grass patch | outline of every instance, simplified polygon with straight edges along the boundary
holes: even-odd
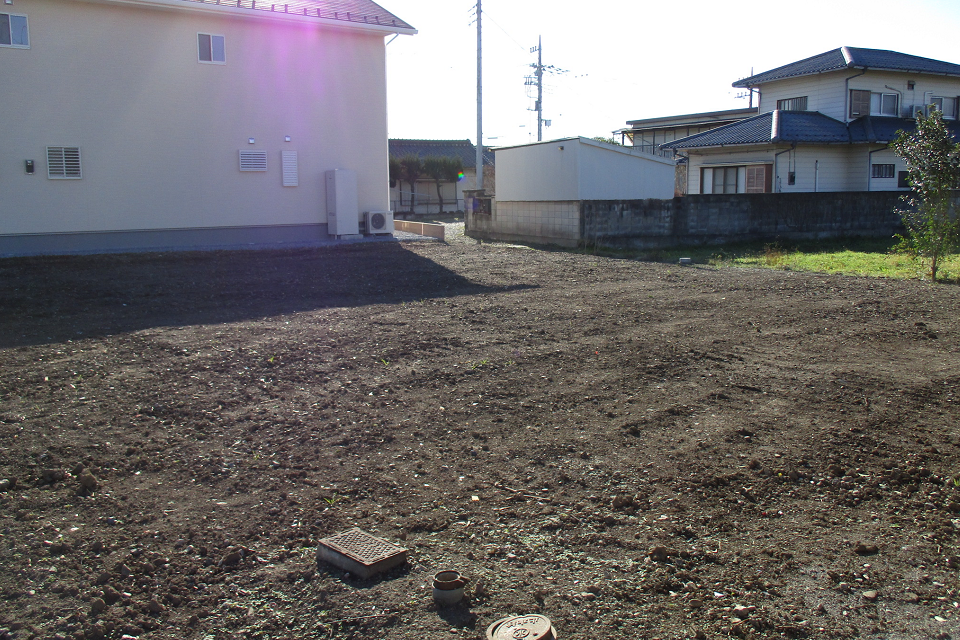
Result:
[[[600,247],[595,253],[657,262],[676,263],[680,257],[690,257],[695,264],[707,264],[718,267],[750,267],[904,279],[928,278],[929,267],[913,256],[892,252],[896,241],[892,238],[853,238],[813,241],[762,243],[742,243],[718,246],[683,247],[640,251],[634,250],[606,250]],[[940,273],[944,282],[960,283],[960,254],[952,254],[943,260]]]

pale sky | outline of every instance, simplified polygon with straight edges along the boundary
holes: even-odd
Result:
[[[754,73],[758,73],[843,46],[886,49],[960,64],[960,0],[877,0],[856,3],[839,0],[808,0],[796,3],[722,3],[715,0],[599,0],[572,2],[565,0],[483,0],[483,143],[495,147],[536,141],[536,116],[533,112],[535,89],[523,83],[537,57],[530,50],[542,35],[543,63],[566,71],[545,75],[544,116],[553,126],[544,129],[543,140],[575,136],[607,136],[630,120],[749,106],[730,83]],[[379,4],[418,29],[417,36],[399,36],[387,46],[388,100],[388,129],[390,138],[476,139],[476,49],[475,0],[378,0]]]

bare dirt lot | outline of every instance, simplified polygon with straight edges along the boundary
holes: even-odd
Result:
[[[0,263],[0,638],[432,638],[479,638],[489,623],[508,614],[540,613],[552,619],[560,638],[959,638],[960,287],[778,271],[682,267],[500,245],[455,243],[369,243],[318,249],[8,259]],[[356,526],[410,549],[408,564],[364,581],[315,561],[316,540]],[[428,578],[446,567],[471,576],[467,600],[446,609],[433,604]]]

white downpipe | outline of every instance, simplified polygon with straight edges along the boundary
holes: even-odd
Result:
[[[815,160],[815,187],[814,192],[819,192],[819,160]]]

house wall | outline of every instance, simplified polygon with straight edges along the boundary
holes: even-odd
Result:
[[[777,100],[808,96],[807,111],[818,111],[833,118],[842,120],[844,112],[844,78],[855,73],[845,71],[841,73],[831,73],[793,78],[766,83],[761,88],[759,112],[766,113],[777,109]]]
[[[344,167],[357,171],[360,211],[388,209],[385,49],[383,35],[257,18],[70,0],[18,0],[11,10],[29,16],[30,49],[0,48],[0,78],[16,79],[16,91],[0,91],[4,126],[0,128],[0,190],[6,215],[0,216],[0,250],[37,239],[36,234],[94,234],[73,236],[79,249],[110,245],[103,233],[124,232],[149,244],[152,231],[160,241],[189,244],[218,237],[216,231],[232,230],[231,238],[279,237],[262,229],[287,229],[292,238],[325,235],[324,171]],[[48,180],[45,146],[80,146],[83,176],[80,180]],[[226,64],[200,64],[197,59],[197,32],[225,35]],[[298,152],[299,187],[281,187],[280,151]],[[269,161],[267,172],[239,172],[238,150],[265,150]],[[37,161],[36,175],[24,173],[26,158]]]
[[[872,161],[868,161],[868,152],[879,145],[824,145],[819,146],[799,146],[793,149],[788,146],[772,148],[758,148],[702,154],[697,154],[691,149],[689,156],[688,183],[688,194],[700,194],[702,169],[706,167],[727,166],[740,166],[763,163],[774,165],[773,191],[782,193],[868,191],[898,190],[896,179],[870,180],[870,164],[894,163],[897,171],[905,170],[904,162],[888,149],[873,154]],[[740,170],[737,190],[742,192],[745,170]],[[789,174],[792,170],[795,174],[795,184],[789,185]]]
[[[765,83],[761,88],[760,113],[776,110],[778,100],[804,96],[808,97],[807,111],[818,111],[830,117],[843,121],[848,121],[847,90],[868,90],[874,92],[900,94],[900,116],[912,117],[914,107],[925,107],[929,97],[933,95],[951,97],[960,96],[960,79],[941,76],[868,70],[860,76],[860,70],[853,69],[788,79]],[[908,81],[915,81],[914,90],[908,88]]]
[[[694,149],[690,151],[688,163],[688,194],[701,194],[702,167],[707,167],[756,164],[772,164],[774,152],[766,148],[760,149],[749,149],[711,154],[695,154]],[[745,183],[745,171],[741,170],[738,174],[738,190],[743,190]],[[707,184],[708,193],[712,185]]]

